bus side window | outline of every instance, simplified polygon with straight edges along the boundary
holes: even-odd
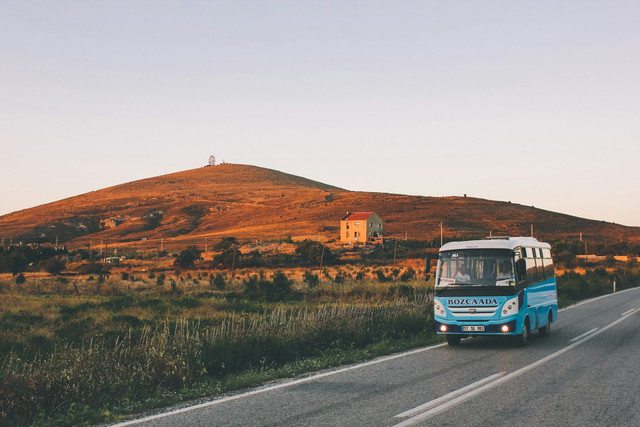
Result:
[[[528,286],[535,284],[538,280],[538,275],[536,263],[536,259],[534,257],[534,253],[532,248],[526,248],[527,255],[530,255],[525,259],[526,265],[526,281]]]
[[[555,275],[552,257],[551,256],[551,251],[548,249],[543,249],[543,256],[545,272],[545,277],[547,278],[551,278]]]

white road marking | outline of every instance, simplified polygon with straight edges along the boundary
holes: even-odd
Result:
[[[253,390],[245,393],[233,395],[218,399],[196,405],[190,406],[175,410],[125,422],[114,425],[114,427],[122,427],[146,422],[174,415],[212,406],[271,391],[293,386],[338,374],[381,363],[419,353],[448,345],[445,343],[436,345],[389,356],[383,357],[359,364],[310,376]]]
[[[621,314],[621,316],[624,316],[632,312],[633,311],[635,310],[633,309],[631,309]]]
[[[505,375],[507,372],[501,372],[478,381],[467,386],[457,390],[419,406],[397,415],[394,417],[401,418],[410,417],[423,412],[435,406],[437,406],[444,402],[451,400],[473,389],[481,386]]]
[[[598,328],[594,328],[570,340],[570,342],[574,342],[579,340],[592,333],[598,330]]]
[[[545,357],[535,362],[509,374],[501,377],[477,388],[430,409],[426,411],[395,425],[394,427],[401,427],[413,425],[423,421],[479,394],[503,383],[507,382],[556,358],[577,346],[591,339],[618,324],[640,309],[634,309],[626,315],[604,327],[592,333],[560,350]]]
[[[560,312],[567,310],[592,302],[605,298],[613,296],[638,289],[639,288],[629,288],[615,293],[607,294],[601,296],[586,300],[580,302],[564,308],[557,310]]]

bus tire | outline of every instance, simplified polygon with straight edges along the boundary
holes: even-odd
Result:
[[[447,342],[449,346],[457,346],[460,344],[461,338],[460,336],[456,335],[446,335]]]
[[[550,333],[551,329],[552,315],[550,311],[548,318],[548,320],[545,326],[543,327],[538,328],[538,333],[540,337],[548,337]]]
[[[524,346],[528,345],[529,341],[529,321],[526,317],[524,323],[523,328],[521,334],[520,334],[515,337],[515,341],[516,345],[520,346]]]

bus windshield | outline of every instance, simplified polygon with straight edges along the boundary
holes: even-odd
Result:
[[[460,250],[441,252],[439,256],[436,281],[436,287],[442,288],[452,286],[515,286],[515,278],[513,264],[513,251],[504,249],[466,249]]]

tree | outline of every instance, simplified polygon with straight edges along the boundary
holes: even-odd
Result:
[[[222,267],[225,268],[239,267],[240,263],[239,256],[240,254],[236,247],[237,246],[230,246],[217,255],[213,259],[213,263]]]
[[[185,250],[181,251],[179,255],[176,258],[174,265],[181,268],[186,269],[194,266],[196,260],[200,259],[200,256],[202,251],[198,250],[196,246],[188,246]]]
[[[238,245],[239,243],[235,237],[224,237],[219,243],[214,246],[214,250],[220,251],[224,251]]]
[[[59,275],[66,267],[66,260],[60,257],[52,257],[45,261],[44,268],[47,272],[55,276]]]
[[[323,265],[330,265],[334,264],[336,260],[335,257],[329,249],[325,247],[322,243],[308,239],[300,242],[300,243],[296,249],[296,253],[298,253],[303,261],[313,265],[319,265],[321,261]]]
[[[20,251],[12,251],[8,257],[7,262],[10,270],[13,276],[14,276],[25,271],[28,263],[26,256]]]

